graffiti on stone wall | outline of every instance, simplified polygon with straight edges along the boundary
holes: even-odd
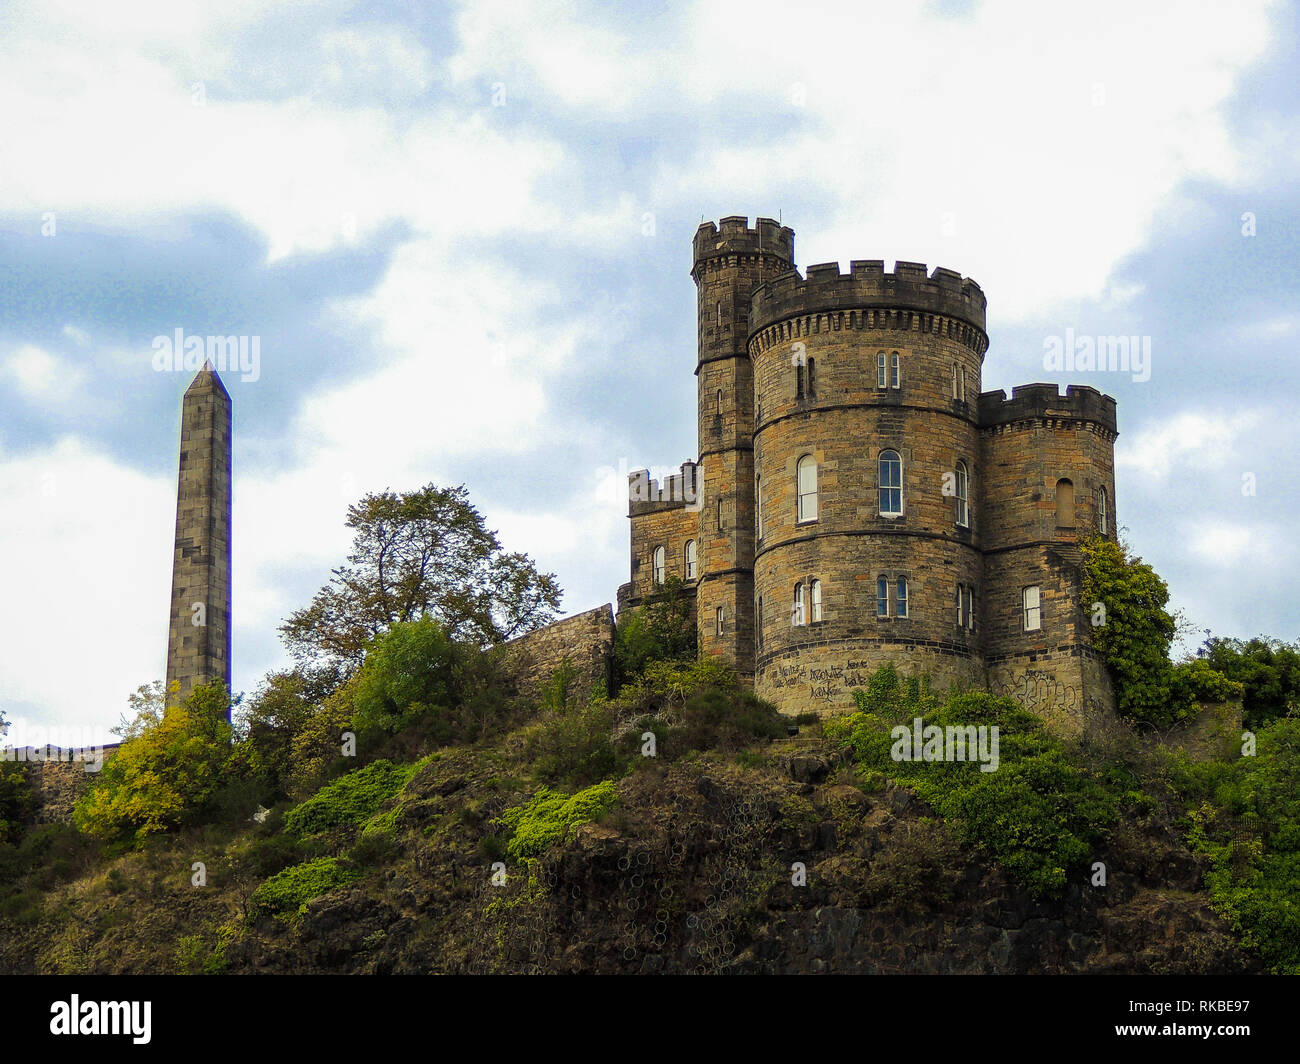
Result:
[[[769,667],[766,674],[767,685],[774,689],[808,686],[810,699],[814,701],[832,702],[848,690],[867,685],[872,665],[865,661],[850,660],[846,662],[811,666],[804,664],[776,664]]]
[[[1079,707],[1079,696],[1075,687],[1064,683],[1049,672],[1035,670],[1024,673],[1009,681],[994,685],[994,694],[1012,698],[1032,712],[1051,710],[1073,711]]]
[[[768,669],[766,678],[769,686],[776,689],[798,686],[805,682],[807,666],[802,664],[775,664]]]

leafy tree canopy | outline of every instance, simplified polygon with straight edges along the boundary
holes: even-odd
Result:
[[[308,607],[292,614],[280,629],[286,645],[303,666],[334,668],[343,676],[358,668],[368,642],[396,623],[415,621],[428,614],[439,622],[451,638],[487,645],[503,642],[547,624],[556,616],[561,592],[554,573],[539,573],[528,554],[505,552],[462,486],[445,489],[431,484],[403,495],[389,491],[368,495],[348,510],[347,526],[354,530],[352,553]]]

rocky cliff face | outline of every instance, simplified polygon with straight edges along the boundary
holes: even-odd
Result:
[[[700,761],[645,768],[620,783],[620,803],[600,822],[582,825],[538,860],[530,873],[512,864],[504,885],[492,884],[492,858],[481,845],[492,816],[515,800],[468,758],[448,758],[413,782],[415,792],[398,813],[403,855],[373,883],[344,888],[309,903],[293,924],[271,921],[229,945],[225,957],[233,972],[960,973],[1195,973],[1257,970],[1197,890],[1202,869],[1174,836],[1152,825],[1130,824],[1107,853],[1108,885],[1095,888],[1081,872],[1060,900],[1040,901],[1008,882],[999,870],[963,854],[927,808],[901,787],[868,794],[856,786],[826,782],[834,764],[827,752],[814,749],[780,756],[775,771]]]

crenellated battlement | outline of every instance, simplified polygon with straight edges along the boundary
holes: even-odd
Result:
[[[629,473],[629,516],[692,506],[698,502],[698,464],[688,460],[680,466],[680,473],[660,479],[650,477],[648,468]]]
[[[929,276],[925,264],[897,261],[893,272],[885,271],[883,260],[854,260],[848,273],[841,272],[838,262],[807,266],[805,278],[795,269],[757,287],[752,295],[750,319],[751,334],[773,323],[803,315],[862,308],[886,308],[907,310],[963,321],[975,327],[987,342],[985,331],[986,297],[976,282],[946,268],[936,268]]]
[[[729,216],[721,219],[719,225],[707,221],[699,226],[693,240],[693,272],[709,259],[739,254],[764,254],[774,256],[792,264],[794,260],[794,231],[771,218],[757,218],[754,227],[749,227],[747,216]]]
[[[1113,435],[1117,435],[1116,400],[1089,386],[1069,385],[1063,397],[1054,383],[1035,383],[1015,387],[1009,400],[1004,390],[981,393],[978,402],[978,418],[982,429],[1026,421],[1040,421],[1046,419],[1070,419],[1094,423]]]

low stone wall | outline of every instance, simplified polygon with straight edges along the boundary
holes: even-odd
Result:
[[[33,790],[36,802],[34,820],[36,824],[71,822],[73,806],[96,776],[97,766],[102,767],[103,760],[111,756],[121,744],[106,744],[101,750],[88,751],[48,748],[35,751],[25,749],[12,752],[12,760],[25,768],[28,781]]]
[[[566,659],[577,672],[570,690],[571,697],[584,702],[596,686],[603,685],[608,690],[614,638],[614,616],[611,603],[556,622],[508,643],[510,667],[516,671],[520,692],[534,698]]]

